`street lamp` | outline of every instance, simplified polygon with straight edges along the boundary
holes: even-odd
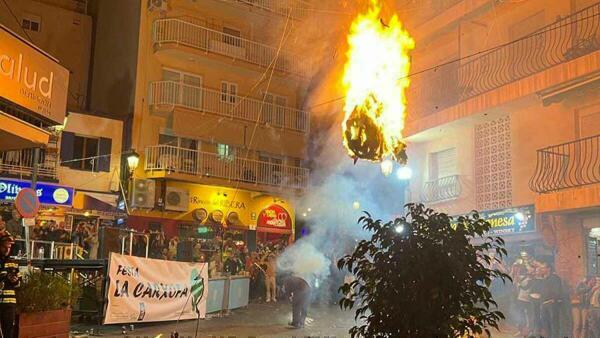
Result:
[[[412,171],[410,167],[406,166],[402,166],[397,170],[396,174],[398,179],[401,180],[410,180],[412,177]]]
[[[133,176],[134,171],[136,170],[139,164],[139,154],[138,154],[134,151],[132,151],[127,157],[127,161],[128,167],[132,176]]]

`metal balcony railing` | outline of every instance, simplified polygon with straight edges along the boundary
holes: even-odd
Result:
[[[599,183],[600,183],[600,135],[596,135],[578,140],[537,150],[537,162],[535,172],[529,183],[531,190],[540,193],[545,193],[557,191],[564,189]]]
[[[311,6],[308,2],[301,0],[236,0],[239,2],[252,6],[284,16],[288,16],[288,14],[293,18],[299,19],[308,16],[311,10]]]
[[[34,156],[34,149],[26,149],[22,150],[17,150],[0,152],[0,174],[8,175],[22,178],[31,177],[33,172]],[[57,180],[57,164],[53,157],[49,156],[45,156],[44,152],[40,152],[40,158],[38,162],[38,176],[53,180]]]
[[[514,41],[480,55],[466,59],[464,63],[450,62],[439,66],[430,71],[413,76],[410,90],[408,103],[415,116],[423,116],[440,111],[461,102],[560,64],[591,53],[600,49],[600,2],[590,6]]]
[[[307,189],[309,182],[309,169],[277,164],[233,156],[224,156],[214,153],[187,149],[166,145],[158,145],[145,148],[145,171],[163,171],[236,181],[293,189]]]
[[[600,2],[557,21],[507,45],[493,50],[461,65],[459,69],[459,92],[461,101],[481,94],[517,80],[531,75],[562,63],[593,52],[600,49]]]
[[[150,104],[158,108],[162,106],[178,106],[198,111],[254,122],[258,121],[273,126],[301,132],[308,132],[309,126],[309,113],[304,111],[274,104],[266,103],[262,101],[221,92],[203,87],[197,87],[170,81],[157,81],[150,84]]]
[[[423,202],[430,203],[439,202],[454,199],[460,196],[461,190],[460,181],[458,175],[453,175],[426,182],[424,185],[421,198]]]
[[[189,47],[203,51],[227,56],[266,68],[270,66],[278,53],[277,48],[211,29],[181,18],[167,18],[156,20],[153,25],[153,43],[158,44],[172,43]],[[301,76],[308,76],[311,66],[306,62],[306,58],[299,55],[281,50],[275,64],[276,70]]]

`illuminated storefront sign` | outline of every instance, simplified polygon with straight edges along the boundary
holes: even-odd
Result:
[[[0,97],[24,107],[57,124],[63,124],[66,110],[69,74],[67,69],[45,54],[23,41],[12,33],[0,26]]]
[[[519,207],[489,211],[480,212],[480,217],[490,223],[491,225],[490,235],[500,235],[526,233],[535,231],[535,212],[534,205],[529,205],[527,206]],[[454,217],[455,221],[458,217]]]
[[[41,204],[52,205],[72,206],[73,201],[74,189],[69,187],[61,186],[42,182],[38,182],[35,189],[38,197]],[[19,191],[24,188],[28,188],[32,185],[30,181],[26,181],[3,178],[0,178],[0,200],[5,201],[14,201]]]

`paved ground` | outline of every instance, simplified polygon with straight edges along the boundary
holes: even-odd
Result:
[[[309,317],[314,319],[310,326],[297,330],[286,328],[291,316],[291,306],[285,303],[269,304],[252,304],[247,308],[235,310],[229,315],[221,317],[211,317],[198,322],[198,338],[248,338],[252,337],[277,338],[303,338],[307,337],[316,338],[332,338],[349,337],[348,330],[354,323],[352,313],[341,310],[336,306],[316,305],[311,307],[309,311]],[[184,321],[177,324],[173,322],[140,325],[136,325],[133,331],[128,328],[126,334],[122,335],[122,325],[102,326],[74,325],[73,329],[83,333],[92,329],[104,337],[155,337],[162,334],[162,338],[169,338],[172,331],[177,330],[182,338],[195,337],[196,321]],[[493,337],[503,338],[514,337],[510,334],[493,332]]]
[[[290,329],[286,327],[291,317],[291,305],[282,303],[274,304],[251,304],[248,308],[235,310],[228,316],[209,318],[198,323],[198,337],[202,338],[215,337],[239,338],[262,337],[268,338],[301,337],[349,337],[348,330],[353,324],[353,317],[351,313],[341,311],[338,307],[321,305],[322,306],[312,306],[309,311],[309,317],[314,319],[311,325],[301,329]],[[154,337],[160,334],[165,338],[169,338],[171,332],[176,330],[180,333],[180,337],[195,337],[196,321],[184,321],[177,325],[173,322],[156,324],[136,325],[134,330],[126,333],[129,337]],[[92,328],[104,337],[123,337],[121,326],[90,326],[74,325],[73,329],[83,333]]]

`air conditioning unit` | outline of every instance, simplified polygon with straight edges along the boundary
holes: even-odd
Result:
[[[155,181],[150,179],[134,179],[131,191],[131,207],[136,208],[154,208],[155,200]]]
[[[165,210],[179,211],[186,212],[189,210],[189,192],[186,190],[167,186],[164,199],[165,205]]]

